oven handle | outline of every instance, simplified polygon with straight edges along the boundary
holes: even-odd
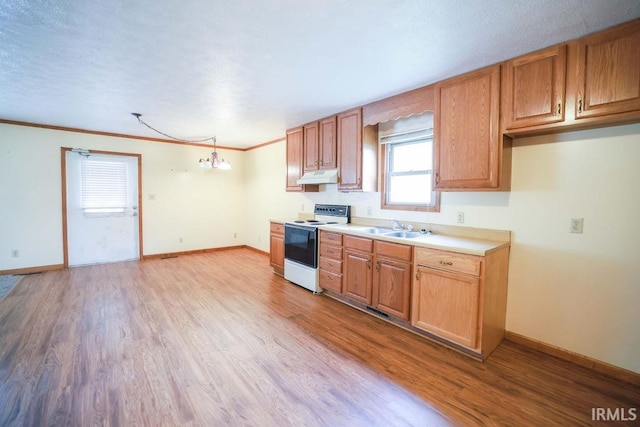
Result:
[[[317,229],[314,227],[304,226],[289,224],[285,224],[285,230],[288,228],[297,229],[303,231],[309,232],[313,232]]]

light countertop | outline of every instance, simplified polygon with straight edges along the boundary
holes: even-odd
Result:
[[[483,256],[493,251],[510,245],[510,232],[500,230],[478,229],[467,227],[432,225],[435,233],[430,235],[425,234],[416,238],[405,238],[386,236],[382,234],[374,234],[364,231],[372,227],[388,227],[387,221],[381,220],[369,220],[365,224],[363,219],[356,219],[359,223],[321,225],[318,229],[373,239],[409,245],[472,255]],[[272,223],[284,224],[286,220],[270,219]],[[415,224],[417,231],[425,224]]]
[[[325,225],[319,226],[320,230],[336,232],[362,237],[421,247],[454,252],[472,255],[483,256],[492,251],[496,250],[505,246],[509,246],[510,242],[506,241],[492,240],[468,237],[444,235],[440,234],[425,235],[414,238],[405,238],[386,236],[382,234],[372,234],[365,231],[371,226],[354,224],[341,224],[339,225]]]

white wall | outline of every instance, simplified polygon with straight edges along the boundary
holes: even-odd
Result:
[[[278,143],[248,152],[247,199],[249,208],[252,201],[268,202],[268,208],[249,209],[250,222],[255,226],[249,229],[246,244],[268,251],[268,219],[294,217],[304,204],[304,211],[311,212],[314,203],[339,203],[352,205],[354,216],[366,217],[368,207],[372,208],[372,218],[390,218],[455,225],[457,211],[465,212],[465,226],[513,230],[513,240],[510,267],[507,330],[640,373],[640,232],[640,220],[634,218],[640,207],[640,124],[517,139],[513,151],[512,192],[466,193],[443,193],[440,213],[423,213],[380,210],[380,193],[338,193],[336,185],[326,185],[320,193],[295,194],[284,192],[285,142]],[[569,222],[572,217],[584,218],[584,234],[569,234]]]
[[[142,154],[142,184],[143,250],[145,255],[193,250],[242,244],[242,232],[244,225],[244,189],[244,157],[241,151],[218,150],[223,157],[231,161],[233,169],[229,171],[203,170],[197,167],[198,158],[211,155],[208,148],[170,144],[10,125],[0,124],[0,271],[63,263],[62,233],[61,147],[78,147],[90,149]],[[19,258],[10,257],[13,249],[19,250]],[[155,200],[148,199],[150,194],[155,195]]]

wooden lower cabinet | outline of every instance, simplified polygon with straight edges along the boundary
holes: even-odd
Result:
[[[363,310],[372,309],[385,315],[390,322],[444,343],[477,357],[486,358],[504,339],[509,255],[509,244],[499,247],[482,256],[463,254],[320,230],[320,261],[319,266],[320,286],[332,297]]]
[[[282,224],[271,222],[270,227],[270,263],[275,273],[282,276],[284,273],[284,225]]]
[[[374,266],[372,289],[372,307],[387,314],[405,320],[409,320],[410,308],[412,246],[379,241],[375,241],[374,248]]]
[[[412,294],[411,325],[486,357],[499,345],[504,336],[506,311],[509,247],[505,246],[481,256],[468,255],[417,247],[414,254],[414,275]]]
[[[371,305],[372,299],[372,276],[373,240],[371,239],[349,236],[344,236],[344,278],[343,295],[363,304]]]
[[[343,235],[339,233],[334,233],[320,230],[320,247],[319,270],[319,283],[321,288],[338,293],[342,293],[342,267],[343,263],[342,258],[343,251],[342,246]]]
[[[414,306],[413,325],[471,349],[477,349],[478,320],[479,278],[461,274],[449,273],[430,268],[418,268],[416,275]]]

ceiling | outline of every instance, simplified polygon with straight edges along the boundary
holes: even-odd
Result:
[[[151,137],[160,136],[138,123],[130,113],[139,112],[147,123],[166,133],[185,139],[197,139],[215,135],[220,146],[245,148],[283,137],[286,129],[360,105],[640,17],[640,0],[331,0],[128,0],[100,1],[72,0],[1,0],[0,5],[0,119]]]

